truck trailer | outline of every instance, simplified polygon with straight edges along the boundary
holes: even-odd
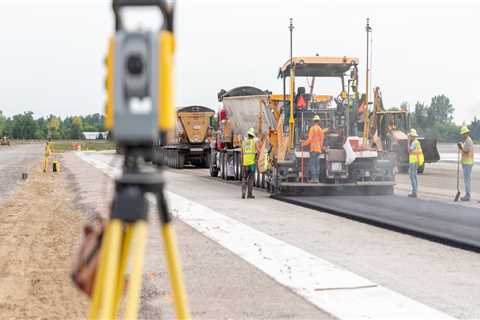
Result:
[[[166,165],[173,168],[183,169],[186,163],[194,166],[208,168],[210,161],[210,139],[209,135],[212,117],[215,115],[215,111],[207,107],[194,105],[178,109],[176,113],[177,117],[176,127],[174,133],[173,141],[169,143],[155,147],[154,154],[154,158],[153,162],[157,164]]]
[[[275,127],[275,119],[269,108],[269,93],[260,89],[250,86],[239,86],[228,91],[222,90],[218,93],[218,99],[222,106],[217,115],[217,125],[214,138],[212,139],[211,148],[210,176],[215,177],[219,176],[223,179],[228,180],[241,180],[241,147],[242,139],[246,137],[249,128],[254,128],[256,133],[257,139],[261,142],[266,139],[271,129]]]

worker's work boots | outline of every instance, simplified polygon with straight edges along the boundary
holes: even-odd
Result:
[[[407,195],[409,196],[407,197],[416,198],[418,197],[417,194],[418,193],[413,193],[413,192]]]
[[[256,197],[253,195],[248,195],[247,198],[249,199],[253,199]]]
[[[462,196],[460,200],[463,201],[467,202],[470,201],[470,194],[466,194],[463,198]]]

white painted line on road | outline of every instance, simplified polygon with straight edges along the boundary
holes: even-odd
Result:
[[[294,246],[263,233],[198,203],[189,200],[172,192],[167,192],[167,197],[172,211],[176,217],[193,228],[232,252],[262,271],[279,283],[287,287],[321,309],[340,319],[454,319],[448,315],[368,280]],[[79,157],[112,177],[120,171],[103,162],[78,152]]]

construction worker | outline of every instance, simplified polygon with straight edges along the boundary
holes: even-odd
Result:
[[[408,135],[409,139],[409,172],[412,189],[412,192],[407,196],[410,197],[417,198],[418,187],[418,183],[417,176],[418,168],[424,164],[424,158],[420,143],[417,138],[418,137],[417,133],[415,129],[411,129]]]
[[[46,142],[44,149],[44,161],[43,172],[47,172],[48,166],[49,158],[52,152],[50,143],[51,141],[50,137]]]
[[[248,188],[247,198],[251,199],[255,198],[253,194],[253,187],[255,175],[256,168],[257,148],[255,139],[255,130],[252,128],[250,128],[247,133],[247,137],[242,143],[242,199],[245,199],[245,194]]]
[[[461,201],[470,201],[471,195],[471,175],[474,162],[474,144],[470,136],[468,127],[463,126],[460,131],[462,141],[458,143],[458,147],[461,154],[461,160],[463,171],[464,176],[465,196],[461,198]]]
[[[309,145],[310,147],[309,163],[311,175],[310,180],[312,182],[319,182],[320,174],[320,169],[319,156],[323,149],[324,138],[324,134],[322,129],[320,126],[320,118],[317,114],[313,118],[314,124],[309,128],[308,135],[308,139],[301,144],[305,146]]]

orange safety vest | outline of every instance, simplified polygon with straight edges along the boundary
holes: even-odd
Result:
[[[300,95],[297,102],[297,107],[301,109],[304,108],[305,108],[306,104],[304,97],[301,95]]]
[[[315,152],[319,153],[322,152],[324,139],[324,134],[322,128],[318,125],[315,124],[311,127],[310,127],[308,135],[308,139],[304,142],[304,145],[310,145],[310,152]]]

